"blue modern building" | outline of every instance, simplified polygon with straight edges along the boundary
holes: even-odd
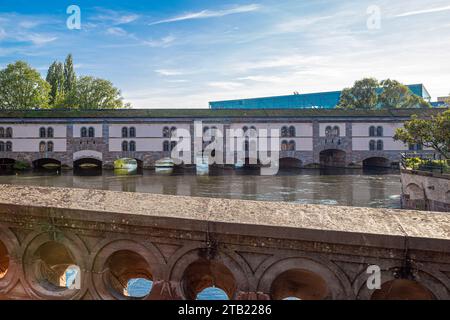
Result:
[[[235,100],[219,101],[210,102],[208,106],[212,109],[297,109],[295,108],[304,109],[311,108],[330,109],[335,107],[339,102],[341,94],[341,91],[334,91],[330,92],[324,92],[304,94],[295,94],[291,95],[267,97]],[[416,95],[421,97],[427,101],[430,101],[431,97],[423,84],[415,84],[413,85],[408,85],[409,89]]]

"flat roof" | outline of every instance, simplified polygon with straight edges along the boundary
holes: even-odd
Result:
[[[317,109],[126,109],[104,110],[28,110],[0,111],[0,119],[34,119],[97,118],[101,118],[105,119],[110,118],[185,118],[189,119],[196,118],[250,118],[281,117],[291,118],[294,117],[300,118],[321,117],[409,117],[414,114],[419,114],[425,116],[431,116],[449,109],[445,108],[430,108],[428,109],[388,109],[366,110]]]

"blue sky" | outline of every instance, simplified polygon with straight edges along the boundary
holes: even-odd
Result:
[[[434,98],[450,94],[450,0],[437,0],[365,1],[312,0],[196,1],[192,0],[128,1],[70,1],[60,0],[48,1],[0,0],[0,68],[19,59],[28,62],[45,76],[49,64],[55,59],[63,60],[68,53],[73,53],[77,73],[110,79],[121,90],[125,100],[137,108],[206,108],[208,101],[263,96],[290,94],[294,91],[306,93],[329,90],[340,90],[362,77],[393,78],[408,84],[424,83]],[[66,27],[67,7],[74,4],[81,8],[81,30],[70,30]],[[376,6],[380,13],[379,28],[367,28],[367,22],[371,15],[371,6]]]

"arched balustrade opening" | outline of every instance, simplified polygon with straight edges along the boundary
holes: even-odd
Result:
[[[113,253],[107,260],[105,267],[104,280],[107,285],[113,292],[116,296],[126,298],[144,298],[150,294],[153,284],[153,276],[150,267],[145,259],[137,253],[127,250],[123,250]]]
[[[326,299],[329,294],[329,289],[324,279],[318,275],[310,271],[301,269],[293,269],[284,272],[277,276],[273,282],[271,288],[271,298],[277,300],[284,300],[282,299],[291,300],[297,299],[304,300],[319,300]]]
[[[191,300],[198,299],[206,296],[204,294],[209,292],[209,296],[212,297],[211,292],[214,287],[216,295],[213,296],[221,300],[226,299],[232,299],[235,293],[237,285],[234,277],[230,270],[226,266],[221,263],[204,259],[197,260],[189,265],[183,274],[182,285],[186,299]],[[225,293],[225,296],[220,294],[221,292]],[[203,290],[208,289],[206,292]]]

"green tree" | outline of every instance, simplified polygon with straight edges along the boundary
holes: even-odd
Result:
[[[430,118],[432,119],[422,119],[414,115],[410,121],[405,122],[404,127],[397,129],[393,139],[409,144],[420,144],[426,147],[431,148],[440,154],[446,159],[450,159],[450,109],[438,115]]]
[[[378,97],[378,101],[379,107],[385,109],[408,108],[428,108],[432,106],[422,98],[416,95],[406,86],[395,80],[387,79],[380,82],[381,88],[381,92]]]
[[[78,78],[75,90],[75,96],[76,98],[72,107],[79,109],[115,109],[124,107],[123,101],[120,90],[114,87],[110,81],[98,78],[87,76]],[[128,108],[128,105],[124,106]]]
[[[373,109],[377,107],[377,90],[379,87],[379,83],[376,79],[372,78],[366,78],[355,82],[354,86],[350,88],[347,88],[342,91],[339,103],[337,107],[343,109]]]
[[[51,86],[49,102],[52,107],[59,107],[63,104],[65,99],[64,78],[64,71],[62,63],[54,61],[48,70],[46,80]]]
[[[74,70],[73,59],[71,54],[69,54],[66,58],[64,65],[64,89],[66,93],[70,93],[74,91],[75,90],[76,82],[76,75]]]
[[[16,110],[19,109],[37,109],[47,107],[49,98],[50,86],[40,75],[36,70],[31,68],[28,64],[22,61],[18,61],[13,64],[9,64],[6,68],[0,71],[0,109]]]

